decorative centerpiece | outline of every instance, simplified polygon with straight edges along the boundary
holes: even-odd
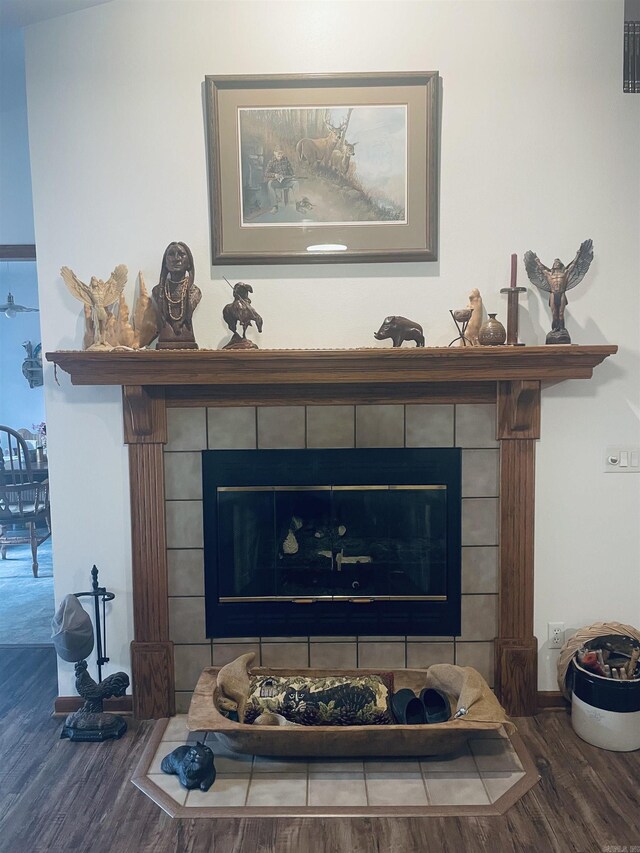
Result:
[[[507,345],[520,346],[525,345],[518,342],[518,306],[519,294],[525,292],[526,288],[516,286],[517,278],[517,254],[511,254],[511,276],[509,288],[502,288],[499,292],[507,294],[507,326],[506,341]]]
[[[379,330],[373,334],[376,340],[392,339],[393,347],[400,347],[405,340],[411,340],[415,341],[417,347],[425,347],[425,339],[422,326],[416,322],[405,317],[392,315],[385,318]]]
[[[246,331],[254,322],[258,332],[262,332],[263,322],[262,317],[256,312],[252,305],[248,294],[253,292],[251,285],[242,282],[238,282],[232,286],[234,300],[223,308],[223,318],[232,334],[231,339],[222,349],[258,349],[257,345],[246,338]],[[238,326],[242,326],[242,337],[237,333]],[[229,282],[225,279],[230,286]]]
[[[466,337],[472,346],[479,346],[478,335],[482,324],[483,312],[483,304],[481,295],[478,288],[473,288],[469,295],[469,303],[467,307],[471,310],[471,316],[466,329]]]
[[[123,264],[118,264],[106,282],[96,277],[91,277],[89,286],[79,280],[71,269],[65,266],[61,268],[60,273],[71,294],[84,303],[86,307],[85,314],[92,327],[93,335],[93,340],[89,345],[85,339],[85,349],[89,351],[108,351],[113,349],[113,345],[107,342],[107,326],[109,318],[108,306],[112,305],[118,300],[122,293],[127,280],[127,267]]]
[[[161,326],[157,349],[198,349],[193,332],[192,319],[193,313],[201,299],[201,291],[195,284],[195,273],[193,257],[190,248],[183,242],[172,242],[167,247],[163,256],[159,283],[151,290],[158,309],[161,321]]]
[[[458,336],[452,340],[448,346],[450,347],[460,340],[460,346],[473,345],[470,340],[466,337],[466,332],[468,324],[472,316],[472,308],[464,308],[466,309],[449,310],[458,331]]]
[[[501,345],[505,343],[507,333],[502,323],[496,319],[496,313],[489,313],[488,318],[482,325],[478,334],[478,341],[481,346],[492,346]]]
[[[527,251],[524,256],[525,267],[530,280],[536,287],[549,293],[549,303],[552,314],[552,328],[546,338],[546,344],[571,344],[571,338],[565,327],[564,319],[565,309],[567,304],[566,291],[580,283],[588,270],[593,259],[593,244],[591,239],[587,239],[581,245],[573,261],[566,266],[556,257],[551,269],[547,268],[533,251]]]

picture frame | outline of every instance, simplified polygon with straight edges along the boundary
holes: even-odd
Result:
[[[427,72],[344,74],[340,75],[206,76],[204,90],[212,255],[212,264],[256,264],[436,261],[438,254],[439,73]]]

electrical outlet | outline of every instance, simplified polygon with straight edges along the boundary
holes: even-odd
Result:
[[[554,649],[561,649],[564,644],[565,625],[561,622],[556,622],[554,623],[548,623],[548,632],[549,648]]]
[[[605,455],[604,471],[610,473],[636,473],[640,472],[640,448],[628,446],[623,447],[617,446],[608,446]]]

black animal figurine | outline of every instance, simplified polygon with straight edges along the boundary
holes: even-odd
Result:
[[[216,778],[216,772],[214,764],[214,755],[210,748],[198,741],[196,744],[190,744],[180,746],[164,757],[161,763],[161,769],[164,773],[177,775],[182,786],[189,790],[198,788],[205,792],[209,790]]]
[[[233,287],[234,300],[223,308],[223,318],[233,335],[230,341],[222,349],[251,349],[258,348],[256,344],[246,338],[246,329],[254,322],[259,333],[262,331],[263,321],[261,317],[252,306],[248,294],[253,292],[252,286],[242,282],[237,282]],[[242,328],[242,337],[236,332],[239,324]]]
[[[67,716],[60,737],[80,741],[101,741],[112,738],[120,738],[127,729],[126,721],[120,716],[103,711],[103,701],[108,698],[124,696],[129,685],[129,676],[122,671],[110,675],[98,683],[89,675],[86,659],[75,663],[76,689],[85,702],[81,708]]]
[[[417,347],[425,347],[425,341],[423,328],[416,322],[401,316],[388,316],[384,321],[379,330],[374,335],[377,341],[391,338],[393,342],[393,347],[400,347],[405,340],[411,340],[415,341]]]

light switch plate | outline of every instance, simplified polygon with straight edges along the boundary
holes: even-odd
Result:
[[[610,446],[606,448],[605,457],[604,471],[610,473],[640,473],[640,447],[622,446]]]

